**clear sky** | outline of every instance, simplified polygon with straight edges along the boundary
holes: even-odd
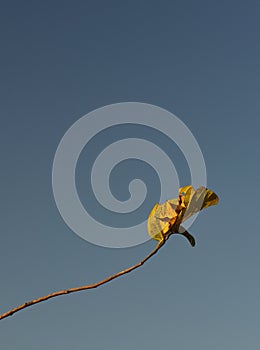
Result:
[[[52,163],[57,146],[67,129],[83,115],[107,104],[130,101],[144,102],[162,107],[179,117],[190,129],[199,143],[206,163],[209,187],[219,195],[220,204],[202,212],[190,229],[197,242],[196,248],[191,248],[183,237],[172,237],[158,255],[140,269],[98,289],[59,298],[28,309],[0,322],[0,348],[5,350],[52,349],[144,349],[217,350],[222,349],[259,350],[260,301],[259,258],[260,235],[258,226],[259,204],[259,65],[260,59],[259,36],[259,1],[92,1],[48,1],[2,1],[0,15],[1,51],[0,59],[1,173],[0,272],[0,313],[31,299],[56,290],[95,282],[141,260],[155,245],[154,241],[123,249],[112,249],[96,246],[81,239],[63,222],[55,203],[52,190]],[[177,154],[174,163],[181,181],[187,178],[187,170],[181,156]],[[89,205],[84,187],[84,174],[78,176],[82,202]],[[118,184],[111,180],[112,190]],[[84,157],[81,162],[84,171]]]

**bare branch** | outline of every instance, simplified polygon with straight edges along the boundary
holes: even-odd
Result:
[[[4,319],[28,307],[42,302],[55,297],[85,290],[92,289],[96,288],[113,280],[134,270],[141,266],[154,255],[155,255],[164,244],[169,237],[170,233],[166,235],[164,240],[159,242],[153,251],[146,256],[143,260],[136,264],[128,268],[108,277],[105,279],[93,284],[72,288],[55,292],[41,297],[22,304],[0,315],[0,320]]]

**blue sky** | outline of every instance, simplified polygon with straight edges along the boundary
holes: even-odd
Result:
[[[259,172],[259,1],[200,1],[153,1],[109,2],[67,1],[1,2],[1,54],[0,58],[1,82],[1,185],[0,262],[0,311],[4,312],[17,305],[52,291],[98,281],[141,260],[156,244],[151,241],[138,246],[124,249],[110,249],[96,246],[82,240],[67,227],[59,213],[53,197],[51,181],[52,162],[59,142],[66,130],[83,115],[106,104],[130,101],[150,103],[166,109],[180,118],[190,129],[198,141],[206,162],[209,187],[219,194],[220,204],[204,211],[189,230],[196,238],[197,246],[192,249],[182,237],[172,237],[160,253],[139,270],[97,290],[67,296],[33,307],[0,322],[0,345],[4,350],[43,349],[85,349],[88,345],[92,350],[105,348],[130,350],[134,348],[165,349],[259,349],[260,342],[259,333],[259,248],[260,240],[258,224]],[[175,163],[180,179],[187,179],[187,170],[179,154]]]

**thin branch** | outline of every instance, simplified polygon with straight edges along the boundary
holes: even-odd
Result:
[[[105,279],[93,284],[72,288],[55,292],[41,297],[24,303],[19,306],[12,309],[0,315],[0,320],[4,319],[28,307],[42,302],[55,297],[85,290],[92,289],[96,288],[117,278],[134,270],[141,266],[154,255],[155,255],[164,244],[171,234],[170,232],[166,235],[164,240],[159,242],[153,251],[149,254],[140,262],[128,268],[108,277]]]

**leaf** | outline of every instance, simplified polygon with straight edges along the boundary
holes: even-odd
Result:
[[[165,237],[169,232],[182,234],[188,239],[193,247],[195,244],[195,240],[183,227],[180,233],[180,224],[196,213],[203,209],[218,203],[218,196],[210,190],[202,186],[195,191],[193,187],[190,185],[179,189],[179,197],[169,200],[162,204],[157,203],[149,214],[147,226],[149,235],[154,239],[160,241],[165,239]]]
[[[160,241],[163,240],[163,232],[162,227],[160,221],[156,219],[156,213],[159,205],[157,202],[148,216],[152,218],[149,220],[148,218],[148,224],[147,222],[148,227],[148,231],[151,237],[156,240]]]
[[[149,235],[154,239],[160,241],[164,239],[164,237],[169,231],[174,224],[178,217],[178,211],[182,209],[182,207],[178,199],[175,199],[171,201],[167,201],[162,204],[156,204],[153,208],[149,215],[147,224],[148,230]]]
[[[193,190],[191,197],[188,193],[189,196],[186,207],[183,214],[182,221],[183,222],[193,215],[202,210],[210,206],[214,205],[218,203],[218,198],[216,194],[210,190],[202,186],[195,191]],[[186,198],[187,194],[183,192]],[[181,188],[180,191],[182,190]]]

